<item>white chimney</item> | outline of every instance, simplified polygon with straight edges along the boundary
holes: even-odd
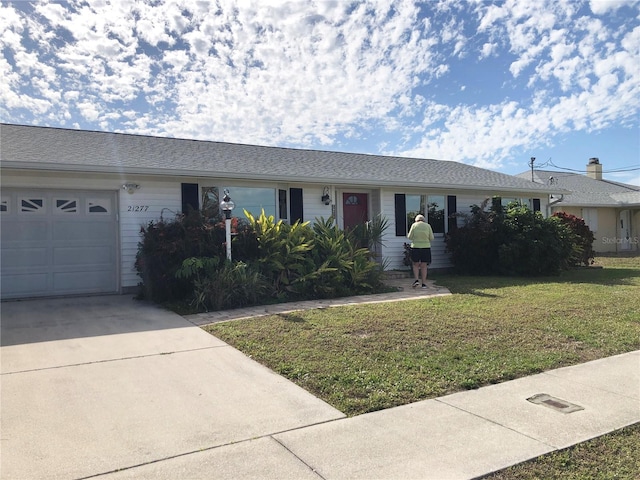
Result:
[[[602,180],[602,166],[599,161],[599,159],[594,157],[595,158],[590,158],[587,167],[587,177],[597,180]]]

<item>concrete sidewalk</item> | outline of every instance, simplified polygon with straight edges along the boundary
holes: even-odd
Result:
[[[244,308],[232,310],[209,312],[185,316],[188,320],[197,325],[202,326],[208,324],[253,317],[280,314],[285,314],[297,311],[328,308],[360,304],[387,303],[451,295],[447,288],[436,285],[433,280],[427,280],[426,288],[412,288],[412,279],[401,276],[390,278],[383,283],[394,290],[387,293],[364,295],[331,299],[302,301]]]
[[[107,475],[108,479],[171,479],[175,478],[258,479],[432,479],[473,479],[556,450],[594,438],[640,421],[640,351],[572,367],[568,367],[505,383],[400,407],[269,435]],[[526,400],[542,392],[583,408],[572,413],[563,413],[548,405],[534,404]]]
[[[182,317],[128,297],[115,296],[2,303],[2,370],[1,479],[55,478],[156,479],[395,479],[471,479],[640,421],[640,350],[505,383],[350,418],[192,324],[211,321],[204,317]],[[387,301],[447,292],[405,291],[392,293]]]

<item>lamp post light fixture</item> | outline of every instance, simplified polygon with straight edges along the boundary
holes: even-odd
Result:
[[[231,213],[235,206],[235,203],[231,199],[229,195],[229,190],[225,188],[224,192],[224,196],[220,204],[220,208],[221,208],[225,215],[226,242],[226,255],[228,260],[231,260]]]
[[[330,205],[331,203],[331,198],[329,194],[329,187],[327,186],[325,186],[323,190],[323,194],[321,198],[321,200],[324,205]]]

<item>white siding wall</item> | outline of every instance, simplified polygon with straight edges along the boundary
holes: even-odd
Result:
[[[382,213],[381,207],[382,203],[382,195],[380,190],[373,190],[370,194],[370,203],[371,207],[370,212],[370,217],[372,218]]]
[[[152,221],[157,222],[162,218],[166,220],[173,220],[181,211],[181,182],[173,180],[165,182],[132,177],[128,177],[128,181],[141,184],[141,188],[131,194],[121,189],[120,198],[120,227],[121,249],[121,275],[123,287],[134,287],[141,281],[135,270],[135,262],[140,236],[141,227],[146,226]]]
[[[326,221],[332,214],[332,210],[335,200],[335,194],[333,189],[331,187],[329,193],[331,197],[332,201],[331,205],[324,205],[321,200],[323,193],[323,187],[315,185],[295,185],[295,187],[303,189],[303,198],[304,220],[312,223],[317,218],[323,217]]]

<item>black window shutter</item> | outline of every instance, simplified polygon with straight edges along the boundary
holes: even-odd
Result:
[[[288,218],[287,197],[286,190],[280,189],[278,191],[278,197],[279,219],[284,220]]]
[[[303,207],[303,190],[300,188],[290,188],[289,197],[290,195],[290,221],[292,225],[297,221],[304,222]]]
[[[190,209],[195,210],[199,210],[199,205],[198,184],[190,183],[181,183],[182,207],[182,213],[187,214]]]
[[[406,198],[405,194],[395,194],[395,222],[396,236],[406,236],[407,234],[406,202]]]
[[[534,212],[542,211],[541,210],[541,204],[540,199],[536,198],[534,198],[533,201],[533,208]]]
[[[451,231],[457,229],[457,219],[455,215],[457,211],[457,197],[454,195],[448,195],[447,198],[448,225],[448,231]]]

